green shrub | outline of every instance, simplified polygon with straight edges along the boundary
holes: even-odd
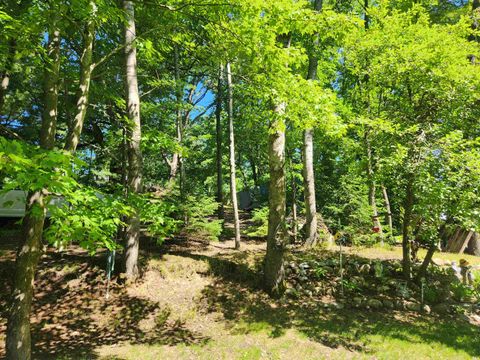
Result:
[[[474,288],[463,284],[459,282],[455,282],[451,284],[450,288],[453,293],[453,298],[457,301],[463,302],[464,301],[472,301],[475,295],[475,291]]]
[[[117,247],[114,239],[121,221],[122,216],[129,214],[132,210],[122,199],[113,195],[103,194],[94,189],[86,187],[80,187],[71,191],[64,191],[63,198],[65,202],[63,206],[53,205],[46,206],[51,214],[50,221],[50,225],[45,231],[45,239],[56,246],[61,246],[71,241],[78,241],[80,246],[94,253],[97,248],[105,247],[111,250]]]
[[[253,225],[246,232],[247,236],[254,237],[266,237],[268,233],[268,218],[269,210],[267,206],[265,206],[254,210],[252,218]]]
[[[440,302],[441,302],[441,294],[436,287],[425,286],[424,291],[424,299],[426,303],[431,304],[436,304]]]
[[[147,194],[142,197],[140,210],[140,216],[142,223],[146,224],[148,233],[152,236],[155,236],[159,245],[167,238],[173,236],[176,232],[181,221],[175,218],[175,214],[178,210],[178,205],[174,199],[168,197],[156,198]]]
[[[184,231],[199,238],[206,238],[213,241],[218,240],[218,238],[222,232],[222,225],[223,221],[212,217],[217,212],[218,204],[214,198],[204,195],[189,195],[181,208],[181,212],[184,217]]]

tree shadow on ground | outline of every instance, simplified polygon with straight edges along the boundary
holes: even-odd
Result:
[[[414,313],[389,310],[383,312],[366,310],[326,308],[324,304],[317,299],[308,298],[292,301],[272,300],[261,289],[261,258],[257,257],[255,263],[250,265],[244,263],[248,253],[220,254],[211,256],[192,254],[188,252],[176,252],[176,255],[207,261],[210,265],[211,272],[216,278],[214,282],[204,289],[202,300],[207,311],[222,313],[232,333],[246,333],[258,331],[259,324],[266,324],[271,337],[278,337],[284,334],[287,329],[296,329],[312,340],[332,348],[342,347],[348,350],[374,354],[375,350],[371,343],[371,336],[377,335],[387,338],[403,340],[410,342],[438,343],[450,348],[464,351],[472,357],[480,356],[478,341],[480,334],[480,328],[463,321],[448,317],[444,318],[436,315],[425,316]]]
[[[31,328],[34,359],[59,359],[97,358],[95,350],[99,346],[117,344],[123,342],[135,344],[163,344],[167,345],[184,344],[201,344],[207,342],[209,339],[186,328],[185,323],[168,320],[169,315],[157,303],[129,294],[126,287],[118,283],[115,276],[111,282],[109,299],[105,300],[105,272],[98,264],[105,265],[104,255],[91,258],[88,254],[65,254],[61,255],[49,253],[40,263],[36,284],[32,313]],[[6,276],[14,267],[13,261],[1,261],[0,265],[1,283],[3,290],[0,299],[0,331],[6,331],[7,305],[11,288],[10,277]],[[0,348],[0,359],[4,354],[4,348]]]

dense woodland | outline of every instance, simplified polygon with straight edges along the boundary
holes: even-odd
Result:
[[[76,0],[23,1],[3,0],[0,6],[0,180],[4,191],[20,189],[28,193],[8,318],[7,351],[8,359],[30,359],[29,320],[36,269],[45,245],[62,247],[74,242],[94,254],[98,248],[122,252],[126,282],[134,282],[141,272],[138,260],[140,237],[148,236],[159,244],[181,235],[214,241],[222,236],[223,218],[227,212],[234,220],[235,249],[241,249],[245,234],[240,234],[238,193],[248,193],[253,200],[248,207],[258,226],[249,230],[252,237],[266,237],[267,247],[262,270],[264,290],[276,298],[284,292],[284,257],[293,243],[306,249],[341,242],[345,245],[368,245],[401,242],[403,250],[402,277],[415,282],[425,276],[430,260],[442,241],[457,228],[478,230],[480,193],[480,72],[478,68],[480,1],[437,0],[291,1]],[[422,265],[414,268],[415,253],[420,246],[429,250]],[[52,205],[51,199],[61,197],[63,205]]]

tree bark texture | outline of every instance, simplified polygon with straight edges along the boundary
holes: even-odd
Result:
[[[310,247],[315,246],[318,240],[317,218],[314,169],[313,160],[313,128],[308,128],[304,130],[303,139],[303,168],[304,190],[305,212],[306,217],[305,228],[305,246]],[[315,49],[312,49],[309,54],[309,59],[307,79],[314,81],[317,79],[318,59],[314,53]],[[314,11],[320,11],[322,7],[322,0],[314,0]],[[319,35],[317,32],[314,36],[313,45],[314,47],[318,45],[319,41]]]
[[[36,269],[42,252],[42,235],[45,217],[44,190],[38,190],[28,193],[26,203],[26,214],[22,223],[23,241],[17,253],[15,273],[14,277],[12,298],[7,326],[6,351],[8,360],[31,360],[30,315]],[[40,145],[43,149],[50,150],[54,148],[56,130],[59,76],[60,64],[60,34],[54,21],[49,36],[47,50],[49,60],[45,67],[44,80],[44,105],[40,135]]]
[[[282,103],[275,106],[276,119],[272,122],[271,127],[272,127],[268,142],[269,170],[270,174],[269,193],[269,210],[268,225],[267,248],[264,267],[264,280],[266,291],[276,297],[284,291],[284,255],[288,239],[285,224],[286,202],[285,175],[285,133],[284,129],[285,125],[283,117],[285,110],[286,103]]]
[[[142,174],[143,162],[141,150],[141,137],[140,104],[138,87],[137,72],[135,20],[134,6],[133,1],[123,0],[123,7],[126,14],[127,20],[125,27],[125,58],[126,80],[126,94],[127,112],[129,123],[127,127],[128,170],[128,180],[127,185],[129,193],[138,194],[142,192]],[[140,230],[140,220],[138,210],[126,218],[127,227],[125,233],[125,273],[128,278],[133,279],[138,276],[138,261]]]
[[[80,60],[80,72],[79,87],[77,91],[76,102],[76,114],[74,120],[69,126],[68,132],[65,145],[65,150],[74,152],[77,148],[84,123],[89,103],[89,94],[92,72],[94,68],[94,65],[92,61],[93,51],[93,46],[95,34],[95,25],[96,5],[94,1],[89,1],[90,15],[86,24],[83,38],[84,40],[83,51]]]
[[[409,174],[407,178],[406,193],[404,201],[404,214],[402,228],[402,253],[403,257],[402,262],[403,270],[403,274],[406,279],[411,279],[411,246],[412,228],[411,224],[412,220],[412,215],[414,202],[413,175]]]
[[[417,282],[421,281],[422,278],[425,278],[428,266],[430,264],[434,254],[437,248],[437,244],[432,244],[428,249],[427,253],[418,271],[416,278]]]
[[[236,175],[235,152],[234,127],[233,120],[233,89],[231,69],[231,64],[227,62],[226,67],[227,87],[228,107],[229,137],[229,151],[230,173],[230,189],[234,220],[235,238],[235,249],[240,249],[240,222],[239,217],[237,196],[236,183]]]
[[[389,238],[393,238],[393,220],[390,203],[388,193],[386,187],[382,185],[382,191],[384,203],[385,211],[385,221],[388,225],[389,229]]]
[[[176,89],[175,93],[176,99],[176,139],[179,145],[182,143],[182,113],[181,109],[182,95],[182,90],[180,86],[180,74],[179,61],[178,46],[175,44],[174,49],[175,83]],[[169,180],[172,184],[175,181],[181,161],[181,154],[177,151],[175,151],[172,156],[172,159],[169,163],[170,169]]]
[[[368,194],[368,201],[372,211],[372,218],[373,226],[379,230],[379,234],[382,235],[382,229],[380,221],[376,204],[376,186],[374,178],[373,161],[372,150],[369,138],[369,133],[368,129],[365,133],[364,139],[366,148],[367,156],[367,176],[369,193]]]
[[[224,219],[223,179],[222,160],[222,120],[221,116],[223,99],[223,65],[220,63],[219,70],[217,87],[216,102],[216,109],[215,113],[216,119],[216,161],[217,189],[216,200],[218,204],[218,219]]]

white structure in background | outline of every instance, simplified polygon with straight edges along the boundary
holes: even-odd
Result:
[[[26,205],[26,198],[27,192],[20,190],[12,190],[0,194],[0,218],[20,218],[25,215]],[[65,202],[61,197],[55,197],[51,199],[49,204],[52,205],[59,206]],[[47,211],[47,217],[50,215]]]

